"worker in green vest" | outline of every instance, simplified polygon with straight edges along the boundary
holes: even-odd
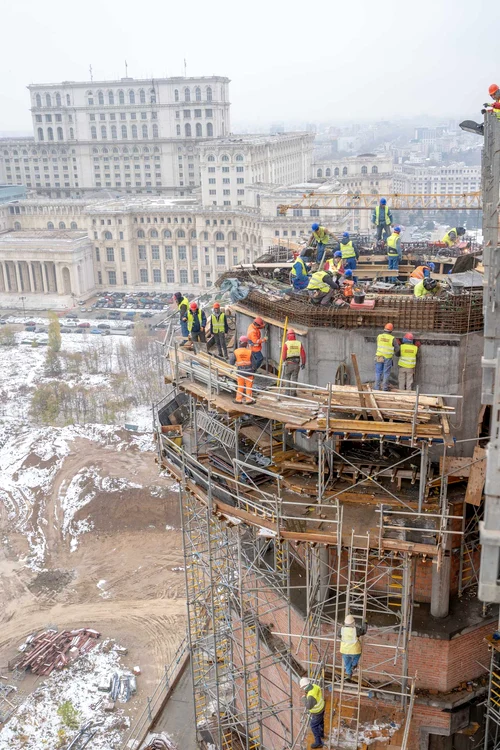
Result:
[[[414,296],[418,298],[426,297],[426,296],[434,294],[440,291],[440,288],[437,280],[430,278],[425,278],[420,281],[414,286]]]
[[[394,354],[399,354],[399,342],[393,335],[393,323],[387,323],[384,328],[384,332],[377,336],[377,346],[375,358],[375,382],[374,389],[379,391],[382,382],[382,390],[389,391],[389,380],[392,367]]]
[[[441,241],[449,248],[453,247],[458,241],[460,237],[464,236],[466,232],[465,228],[460,227],[449,229],[443,237]]]
[[[400,226],[396,226],[392,234],[388,238],[386,242],[387,248],[388,269],[394,271],[394,270],[398,271],[402,255],[400,236],[401,230]],[[393,283],[397,283],[398,279],[396,275],[389,277],[389,281]]]
[[[357,244],[352,241],[348,232],[344,232],[340,241],[334,248],[334,258],[337,251],[341,253],[342,262],[344,270],[355,270],[357,265],[357,260],[359,256],[359,250]],[[353,280],[357,283],[357,277],[353,276]]]
[[[377,232],[376,238],[378,242],[382,239],[382,235],[384,235],[383,239],[387,239],[390,234],[390,227],[393,221],[392,214],[388,206],[385,198],[381,198],[378,206],[375,207],[372,214],[372,223],[375,225]]]
[[[190,338],[193,343],[201,343],[206,344],[205,329],[207,322],[205,313],[198,306],[194,301],[190,303],[187,315],[187,326]]]
[[[312,301],[318,302],[322,305],[326,305],[330,302],[335,291],[339,289],[339,285],[336,279],[334,279],[331,273],[326,271],[316,271],[311,275],[308,283],[307,290],[310,294]]]
[[[287,385],[286,395],[297,397],[297,393],[295,389],[291,384],[292,382],[296,384],[298,380],[299,370],[304,370],[306,363],[306,355],[305,350],[301,342],[296,340],[296,335],[294,329],[289,329],[287,333],[287,340],[284,344],[282,351],[282,358],[284,373],[283,379],[291,382]]]
[[[177,308],[179,312],[181,331],[183,338],[183,340],[180,345],[182,346],[187,343],[189,334],[187,326],[187,315],[189,307],[189,301],[187,297],[183,296],[183,294],[179,292],[174,294],[174,298],[177,304]]]
[[[344,623],[340,630],[340,636],[341,640],[340,647],[340,652],[342,656],[345,678],[351,681],[352,673],[356,668],[360,659],[362,651],[362,646],[359,638],[366,633],[366,626],[356,626],[355,619],[352,614],[347,614],[345,618]]]
[[[325,703],[320,685],[315,684],[307,677],[302,677],[299,682],[300,686],[305,692],[305,704],[310,717],[310,727],[314,737],[314,744],[311,745],[311,748],[320,748],[324,746],[323,742],[324,734],[324,721]]]
[[[325,250],[326,246],[329,241],[329,236],[328,232],[324,227],[316,222],[312,224],[312,229],[313,237],[316,242],[316,262],[320,263],[323,257]]]
[[[228,355],[226,341],[226,335],[228,331],[228,325],[225,312],[218,301],[213,304],[213,311],[210,317],[210,331],[216,344],[217,344],[219,356],[227,359]]]
[[[398,375],[398,384],[400,390],[412,390],[416,365],[419,343],[415,344],[413,335],[410,331],[404,334],[400,349],[400,355],[398,363],[399,372]]]

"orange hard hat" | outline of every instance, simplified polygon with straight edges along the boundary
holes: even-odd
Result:
[[[413,334],[410,332],[408,332],[404,334],[403,338],[408,340],[413,341]]]
[[[499,89],[499,86],[496,84],[491,84],[489,87],[489,93],[492,97]]]
[[[384,330],[389,331],[393,331],[394,327],[392,323],[387,323],[384,328]]]
[[[295,336],[296,336],[295,332],[293,329],[289,329],[287,334],[287,338],[290,339],[295,340]]]
[[[265,325],[264,320],[260,317],[256,317],[254,320],[254,322],[257,326],[262,327]]]
[[[220,303],[218,302],[214,302],[213,307],[214,308],[220,308]]]
[[[192,310],[196,310],[198,307],[197,303],[194,301],[190,303],[190,309]]]

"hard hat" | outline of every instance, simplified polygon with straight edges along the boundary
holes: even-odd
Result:
[[[347,269],[344,274],[345,277],[352,277],[352,271],[351,269]]]
[[[248,344],[248,337],[243,335],[239,339],[239,343],[240,345],[244,345]]]
[[[392,323],[387,323],[384,328],[384,330],[389,331],[393,331],[394,327]]]
[[[319,224],[317,223],[313,223],[311,228],[312,228],[313,231],[317,231],[319,228]]]
[[[464,235],[466,232],[465,228],[463,227],[458,227],[457,230],[457,235]]]
[[[192,310],[196,310],[198,307],[197,303],[194,301],[190,303],[190,309]]]
[[[380,204],[382,205],[386,205],[387,202],[385,198],[381,198],[380,200]]]
[[[257,326],[262,327],[265,325],[265,324],[262,318],[260,317],[256,317],[254,320],[254,322]]]
[[[395,226],[393,232],[394,230],[394,232],[399,234],[401,231],[401,227],[397,226]]]
[[[220,303],[218,302],[214,302],[213,306],[214,310],[216,308],[220,308]]]
[[[499,92],[499,86],[496,84],[491,84],[489,87],[489,93],[492,97],[498,90]]]
[[[429,262],[427,265],[430,271],[434,271],[435,269],[435,264],[433,262]]]
[[[426,290],[431,290],[435,288],[436,288],[438,282],[434,279],[429,278],[425,278],[423,282],[423,285]]]
[[[348,626],[351,626],[355,624],[355,620],[352,614],[347,614],[344,621],[344,624]]]
[[[292,329],[290,329],[287,333],[287,338],[293,340],[295,340],[295,335],[296,337],[295,331]]]
[[[342,236],[343,238],[347,238],[348,239],[350,235],[349,234],[348,232],[344,232]]]
[[[310,679],[306,677],[302,677],[299,682],[300,687],[303,689],[307,688],[311,683],[311,681]]]
[[[334,253],[334,257],[342,257],[342,252],[339,250]]]
[[[408,341],[413,341],[413,334],[410,332],[408,332],[404,334],[403,339],[410,340]]]

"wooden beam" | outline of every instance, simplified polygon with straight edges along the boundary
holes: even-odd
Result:
[[[366,406],[365,399],[363,392],[363,387],[360,375],[356,354],[352,353],[351,358],[357,386],[359,393],[359,399],[362,409],[362,414],[364,419],[367,420],[368,416],[367,412],[364,407]]]
[[[255,311],[248,309],[242,303],[230,304],[231,309],[242,314],[252,317],[256,315]],[[284,329],[285,323],[260,313],[258,314],[266,323]],[[308,328],[294,324],[293,329],[298,335],[305,336],[308,334]]]

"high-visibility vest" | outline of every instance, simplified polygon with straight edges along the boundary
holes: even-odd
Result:
[[[343,258],[332,259],[327,260],[324,264],[324,270],[332,272],[336,272],[341,273],[343,266]]]
[[[326,232],[326,231],[324,227],[320,226],[318,230],[313,232],[313,235],[317,243],[326,244],[327,244],[329,240],[329,236]]]
[[[426,276],[425,275],[424,271],[426,270],[430,271],[430,268],[426,266],[419,266],[414,269],[414,271],[410,274],[410,278],[422,279]]]
[[[442,242],[446,244],[449,248],[450,247],[455,243],[458,238],[457,230],[456,228],[452,228],[446,233],[442,239]],[[450,238],[450,232],[454,232],[456,236],[454,240]]]
[[[341,629],[341,636],[340,653],[345,654],[357,654],[361,653],[361,644],[357,636],[356,627],[344,626]]]
[[[252,322],[247,329],[247,336],[251,342],[251,351],[256,352],[260,352],[262,349],[261,333],[261,329],[257,328]]]
[[[200,326],[200,331],[202,328],[202,313],[201,309],[198,309],[195,313],[195,315],[193,315],[192,311],[188,310],[187,318],[187,322],[188,332],[191,332],[192,329],[195,316],[198,318]]]
[[[422,297],[431,294],[431,292],[424,287],[424,279],[423,279],[417,283],[414,287],[414,296],[417,297]]]
[[[400,357],[398,362],[399,366],[408,369],[414,369],[416,365],[416,360],[418,349],[416,345],[412,344],[402,343],[400,349]]]
[[[242,348],[235,349],[234,352],[236,363],[237,368],[241,370],[245,370],[252,371],[251,350],[247,347],[240,347]]]
[[[344,244],[340,243],[340,249],[342,253],[342,259],[347,259],[352,257],[356,257],[356,254],[353,245],[352,241],[347,242],[349,243]]]
[[[286,343],[287,350],[286,359],[299,358],[302,350],[302,345],[300,341],[289,340]]]
[[[352,297],[354,293],[353,290],[354,284],[353,280],[345,279],[342,281],[343,289],[342,289],[344,297],[348,298]]]
[[[310,713],[314,714],[318,714],[322,712],[325,708],[325,704],[321,688],[317,685],[312,685],[310,690],[307,693],[307,698],[312,697],[314,698],[316,702],[315,706],[311,709],[309,709]]]
[[[180,313],[181,307],[181,306],[185,305],[187,310],[189,307],[189,300],[186,298],[188,297],[183,297],[181,301],[178,304],[178,309]]]
[[[399,233],[392,233],[387,240],[387,244],[388,250],[387,255],[392,256],[399,256],[397,249],[397,243],[399,239]]]
[[[390,225],[389,210],[388,206],[387,205],[383,207],[382,207],[380,205],[375,208],[376,225],[379,225],[380,212],[380,208],[384,208],[385,216],[385,222],[383,222],[387,225]]]
[[[326,293],[330,291],[330,286],[325,283],[324,279],[328,274],[324,271],[317,271],[310,276],[307,289],[312,290],[318,290],[323,293]]]
[[[298,257],[292,267],[291,273],[292,277],[296,277],[298,275],[295,266],[298,262],[301,266],[301,267],[303,275],[307,275],[307,271],[306,266],[302,258]]]
[[[214,314],[211,315],[211,330],[213,334],[220,333],[225,333],[225,313],[220,313],[219,318]]]
[[[387,359],[392,358],[394,354],[394,337],[390,334],[386,333],[378,334],[377,340],[377,344],[376,357],[383,357]]]

